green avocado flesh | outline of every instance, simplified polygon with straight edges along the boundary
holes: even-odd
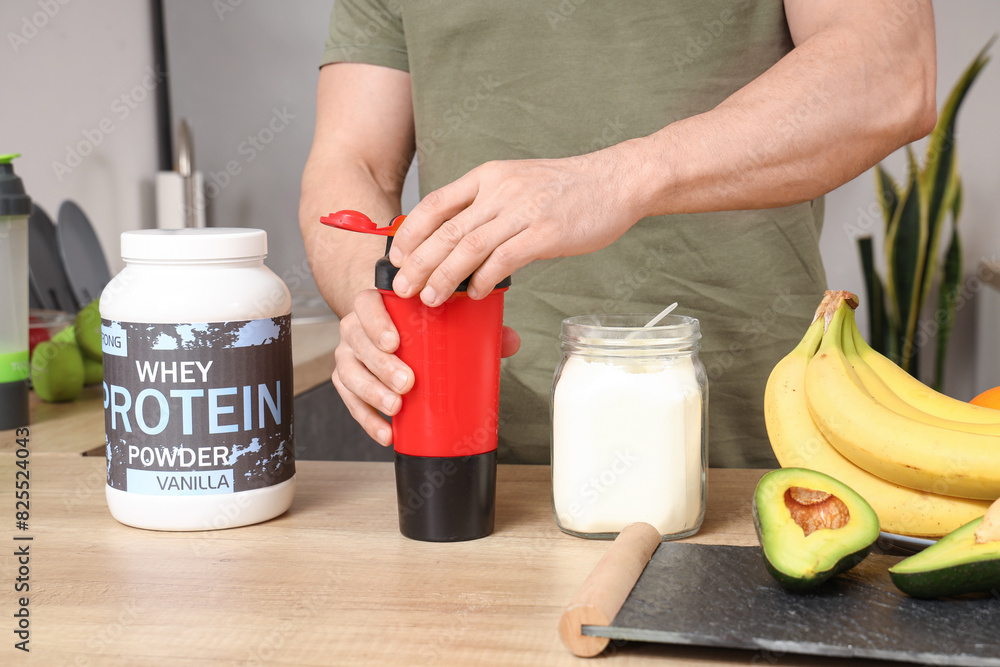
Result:
[[[890,577],[897,588],[913,597],[928,598],[945,597],[967,593],[988,592],[1000,590],[1000,542],[976,543],[974,533],[983,520],[979,518],[957,529],[923,551],[900,562],[889,569]]]
[[[844,484],[825,474],[801,468],[784,468],[764,474],[757,486],[753,500],[754,523],[768,570],[781,585],[793,590],[803,590],[815,587],[834,576],[853,567],[863,560],[879,536],[879,523],[876,513],[861,496]]]

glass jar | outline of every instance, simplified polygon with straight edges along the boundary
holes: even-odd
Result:
[[[562,360],[555,374],[551,399],[553,511],[558,525],[565,532],[581,537],[609,539],[633,522],[647,522],[657,528],[665,540],[694,535],[702,523],[705,506],[706,447],[708,386],[705,370],[697,355],[701,336],[698,319],[670,314],[654,327],[644,327],[653,314],[604,314],[568,318],[562,322],[561,338]]]
[[[113,517],[127,525],[156,530],[208,530],[248,525],[280,515],[290,507],[295,489],[290,294],[282,280],[263,264],[267,249],[265,231],[233,227],[125,232],[120,245],[126,266],[103,290],[100,301],[107,453],[107,501]]]

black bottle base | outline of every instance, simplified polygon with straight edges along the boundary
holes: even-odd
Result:
[[[0,430],[6,430],[29,425],[29,396],[27,380],[0,383]]]
[[[403,535],[414,540],[436,542],[466,541],[488,536],[494,529],[497,452],[493,450],[482,454],[458,457],[424,457],[395,453],[395,472],[400,530]]]

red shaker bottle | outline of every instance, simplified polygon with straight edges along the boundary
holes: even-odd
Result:
[[[392,282],[398,270],[387,258],[392,238],[405,216],[397,216],[390,226],[379,228],[363,214],[353,211],[342,211],[321,218],[321,222],[341,229],[387,236],[386,255],[375,263],[375,284],[401,339],[396,355],[414,371],[414,386],[403,398],[400,411],[392,418],[398,510],[401,534],[416,540],[444,542],[476,539],[492,533],[494,522],[501,335],[504,294],[511,283],[509,276],[481,301],[467,297],[468,278],[445,303],[431,309],[416,297],[401,299],[392,290]]]

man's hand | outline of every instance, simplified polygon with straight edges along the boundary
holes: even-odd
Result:
[[[598,250],[618,239],[639,217],[630,191],[626,153],[618,146],[582,156],[562,159],[489,162],[426,197],[411,211],[395,236],[389,256],[394,265],[401,267],[392,287],[401,298],[419,294],[425,305],[436,306],[444,302],[464,279],[472,275],[468,290],[470,298],[483,298],[504,278],[535,259],[584,254]]]
[[[710,111],[674,122],[654,133],[583,156],[552,160],[531,160],[488,163],[429,195],[413,210],[397,234],[390,258],[400,269],[393,288],[401,297],[417,294],[428,305],[441,304],[461,281],[472,274],[469,295],[480,299],[505,276],[535,259],[583,254],[603,248],[621,236],[639,218],[651,215],[781,207],[817,198],[858,175],[901,146],[926,135],[935,124],[935,52],[933,18],[930,0],[785,0],[785,9],[795,48],[771,68]]]
[[[394,354],[398,347],[400,338],[383,304],[381,296],[375,289],[361,291],[355,299],[353,310],[340,321],[340,342],[335,352],[336,364],[332,380],[350,413],[370,436],[384,446],[392,444],[391,426],[378,412],[391,416],[397,414],[407,393],[414,385],[413,371]],[[521,340],[511,328],[503,327],[500,356],[506,357],[516,353]]]

